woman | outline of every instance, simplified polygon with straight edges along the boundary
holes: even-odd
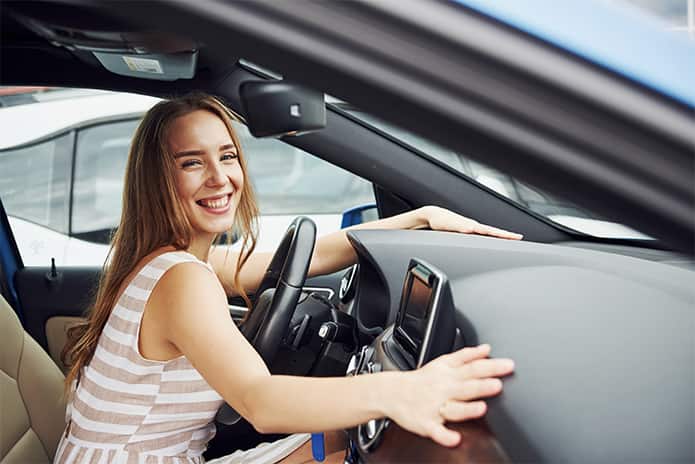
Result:
[[[308,378],[270,375],[264,363],[228,316],[227,295],[242,295],[258,286],[271,255],[252,252],[255,244],[254,223],[258,213],[240,146],[232,127],[232,113],[213,97],[200,94],[159,103],[146,114],[134,137],[126,171],[123,212],[94,305],[85,324],[75,329],[63,356],[72,365],[65,381],[72,391],[67,428],[55,458],[56,462],[202,462],[202,452],[215,431],[213,417],[224,400],[260,431],[281,433],[341,430],[386,415],[405,428],[447,446],[455,446],[461,437],[444,426],[445,421],[459,421],[484,415],[485,403],[476,399],[500,393],[502,377],[513,370],[512,361],[487,359],[489,347],[468,348],[437,359],[417,371],[384,373],[350,378]],[[357,227],[368,228],[430,228],[517,238],[521,236],[479,224],[440,208],[429,207]],[[355,262],[355,255],[342,230],[318,240],[309,275],[333,272]],[[292,436],[255,450],[253,455],[234,452],[225,462],[244,462],[252,457],[262,462],[297,462],[309,457],[306,434]],[[242,233],[243,245],[239,254],[212,249],[216,236],[235,227]]]

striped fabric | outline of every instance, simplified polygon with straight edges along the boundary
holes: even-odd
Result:
[[[124,291],[113,310],[101,335],[93,358],[84,369],[67,411],[68,426],[56,454],[54,463],[118,463],[197,464],[203,462],[202,454],[208,441],[215,435],[214,416],[224,400],[207,383],[184,356],[168,361],[145,360],[140,354],[138,348],[139,327],[146,301],[159,278],[173,265],[184,262],[198,262],[212,269],[189,253],[179,251],[161,254],[144,266]]]

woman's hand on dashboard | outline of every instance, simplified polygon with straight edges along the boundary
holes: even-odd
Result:
[[[426,206],[420,209],[426,220],[428,227],[433,230],[456,232],[470,234],[486,235],[505,239],[520,240],[523,235],[480,223],[474,220],[437,206]]]
[[[498,378],[512,373],[515,364],[509,359],[489,359],[490,345],[481,345],[473,348],[465,348],[450,354],[441,356],[419,369],[405,373],[403,382],[394,394],[393,410],[388,412],[388,416],[410,431],[430,438],[441,445],[450,447],[458,445],[461,439],[460,434],[446,427],[446,422],[458,422],[483,416],[487,410],[486,403],[479,399],[498,395],[502,389],[502,381]]]
[[[349,227],[320,237],[317,241],[309,272],[309,276],[328,274],[345,268],[357,262],[357,256],[346,235],[346,231],[363,229],[372,230],[378,229],[387,230],[417,229],[428,228],[433,230],[484,235],[505,239],[520,240],[523,235],[483,224],[474,220],[437,206],[426,206],[397,215]],[[251,285],[248,285],[244,282],[245,288],[255,288]]]

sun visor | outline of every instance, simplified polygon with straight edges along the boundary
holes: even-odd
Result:
[[[106,69],[116,74],[140,78],[170,81],[180,79],[189,79],[194,77],[197,62],[198,50],[186,52],[164,54],[159,53],[145,54],[124,54],[100,52],[92,52],[95,56]]]
[[[13,7],[13,15],[28,28],[55,46],[67,49],[76,54],[92,53],[105,69],[113,73],[126,76],[167,81],[193,78],[195,74],[199,44],[195,40],[170,33],[153,30],[146,30],[115,20],[102,12],[98,5],[63,5],[60,10],[51,12],[48,4],[28,2]]]

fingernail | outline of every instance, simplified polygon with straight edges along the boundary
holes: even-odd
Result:
[[[503,368],[508,369],[513,369],[515,365],[514,360],[504,358],[499,360]]]
[[[488,344],[482,344],[477,347],[482,350],[489,349],[490,349],[490,345]]]

